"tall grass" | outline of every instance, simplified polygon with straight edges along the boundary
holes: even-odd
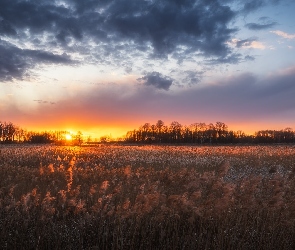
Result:
[[[52,146],[22,147],[1,147],[0,163],[0,249],[188,249],[295,249],[295,146],[236,146],[214,147],[161,147],[157,146],[131,147],[110,146],[96,147],[56,147]]]

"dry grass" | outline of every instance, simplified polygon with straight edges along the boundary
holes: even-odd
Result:
[[[295,249],[295,146],[234,146],[212,147],[169,147],[149,146],[137,147],[105,146],[99,147],[12,146],[0,148],[0,249],[192,249]]]

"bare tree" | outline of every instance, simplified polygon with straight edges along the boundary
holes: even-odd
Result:
[[[171,135],[172,141],[176,141],[174,142],[180,141],[182,137],[181,134],[182,126],[179,122],[175,121],[174,121],[170,124],[170,128],[169,128]]]

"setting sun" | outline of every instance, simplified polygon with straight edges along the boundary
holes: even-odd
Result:
[[[66,140],[72,140],[72,135],[68,134],[65,136]]]

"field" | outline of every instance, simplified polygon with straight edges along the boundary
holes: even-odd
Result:
[[[258,146],[114,146],[78,147],[44,146],[15,146],[0,146],[0,249],[232,249],[295,249],[295,145]]]

